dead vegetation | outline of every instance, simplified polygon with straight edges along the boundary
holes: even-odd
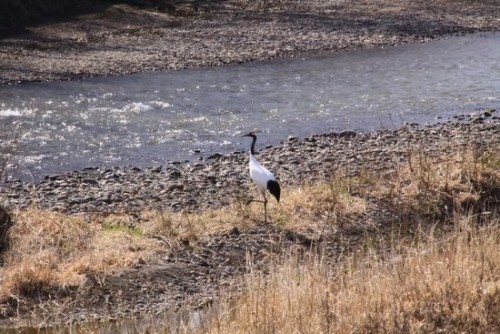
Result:
[[[107,225],[107,218],[96,221],[87,221],[82,217],[67,216],[62,214],[34,209],[30,209],[22,212],[14,212],[13,217],[15,223],[10,232],[10,248],[4,256],[5,264],[0,270],[0,298],[30,298],[42,296],[54,293],[63,293],[84,283],[87,275],[91,273],[110,273],[116,268],[121,268],[133,265],[139,261],[145,261],[152,255],[161,251],[159,244],[152,239],[144,238],[136,230],[121,227],[117,225]]]
[[[299,261],[297,257],[292,257],[283,265],[273,267],[270,276],[255,272],[247,276],[244,292],[223,302],[218,306],[219,312],[208,320],[203,328],[193,332],[214,333],[333,333],[491,333],[500,331],[500,322],[497,316],[500,311],[500,246],[498,217],[485,227],[478,227],[469,215],[456,220],[455,230],[443,241],[430,238],[409,247],[396,243],[389,259],[382,262],[376,253],[352,254],[339,266],[328,266],[330,259],[314,255],[307,261]]]
[[[339,263],[332,264],[332,260],[326,252],[312,253],[305,259],[293,254],[282,264],[274,264],[267,275],[257,271],[246,275],[243,292],[229,296],[219,304],[201,328],[194,329],[187,326],[186,332],[205,333],[457,333],[492,333],[500,331],[500,322],[497,316],[500,311],[500,205],[500,162],[498,153],[466,151],[433,159],[421,154],[411,154],[408,165],[389,177],[366,174],[353,178],[336,178],[335,185],[329,184],[303,188],[288,197],[288,210],[295,209],[292,221],[337,223],[340,216],[363,212],[374,197],[392,207],[394,213],[404,211],[416,223],[413,236],[390,235],[389,248],[381,253],[379,248],[371,246],[349,254]]]

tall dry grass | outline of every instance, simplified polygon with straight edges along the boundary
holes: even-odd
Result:
[[[257,215],[257,208],[248,208],[244,212],[240,204],[236,203],[232,206],[195,214],[143,211],[138,218],[125,214],[82,216],[75,216],[39,209],[35,207],[11,212],[14,223],[8,232],[9,238],[9,248],[3,255],[4,264],[0,268],[0,303],[3,299],[12,297],[20,299],[60,292],[81,286],[86,280],[89,274],[111,274],[116,271],[140,263],[146,263],[178,247],[180,243],[187,241],[193,245],[206,236],[228,230],[236,226],[243,227],[251,225],[253,221],[247,221],[250,214]]]
[[[470,217],[462,217],[456,224],[456,230],[444,241],[434,240],[395,248],[389,260],[381,261],[379,257],[369,253],[351,255],[341,264],[335,266],[329,265],[329,259],[314,255],[304,263],[293,256],[283,265],[274,267],[267,276],[257,272],[248,275],[242,294],[226,300],[218,307],[219,313],[208,321],[203,328],[189,332],[206,333],[381,333],[500,333],[500,228],[498,219],[491,221],[489,225],[478,228]]]
[[[254,272],[247,276],[242,293],[230,296],[217,307],[218,314],[209,318],[201,329],[186,328],[186,332],[207,333],[466,333],[500,333],[500,215],[500,158],[497,152],[464,151],[433,157],[417,150],[408,154],[408,164],[393,172],[376,176],[368,171],[352,178],[337,178],[333,184],[326,183],[301,187],[288,194],[286,203],[274,217],[275,221],[286,212],[288,225],[303,230],[312,226],[319,228],[321,224],[338,224],[341,215],[364,213],[375,199],[398,214],[405,212],[415,223],[413,240],[391,235],[389,252],[382,254],[375,248],[360,248],[360,252],[350,254],[340,265],[316,253],[306,261],[293,255],[282,265],[274,265],[267,274]],[[447,232],[435,233],[435,226],[448,224]]]

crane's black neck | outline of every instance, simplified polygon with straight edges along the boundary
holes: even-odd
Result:
[[[251,135],[249,136],[253,138],[252,139],[251,150],[250,151],[252,155],[255,155],[255,144],[257,139],[256,135]]]

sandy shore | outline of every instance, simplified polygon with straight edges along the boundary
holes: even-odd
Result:
[[[265,6],[264,2],[228,1],[218,5],[207,5],[197,10],[187,5],[179,6],[177,11],[171,13],[140,9],[126,5],[114,5],[100,11],[69,20],[29,27],[21,31],[6,33],[0,41],[0,84],[31,81],[68,80],[93,76],[116,75],[145,71],[168,70],[266,60],[277,57],[350,48],[378,47],[432,39],[452,34],[500,30],[500,6],[493,1],[385,1],[313,1],[277,1]]]

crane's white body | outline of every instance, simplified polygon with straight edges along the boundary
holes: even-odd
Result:
[[[274,176],[271,172],[261,165],[259,163],[255,158],[251,152],[249,152],[249,167],[250,175],[259,190],[263,195],[265,200],[265,193],[267,189],[267,185],[270,180],[276,180]]]
[[[255,134],[252,132],[244,136],[252,137],[252,141],[251,148],[249,154],[249,169],[251,178],[257,186],[263,197],[263,200],[252,199],[248,202],[254,201],[264,203],[264,222],[268,221],[267,220],[267,204],[266,191],[268,190],[276,199],[279,204],[280,196],[280,187],[273,174],[259,163],[254,156],[255,143],[257,138]]]

